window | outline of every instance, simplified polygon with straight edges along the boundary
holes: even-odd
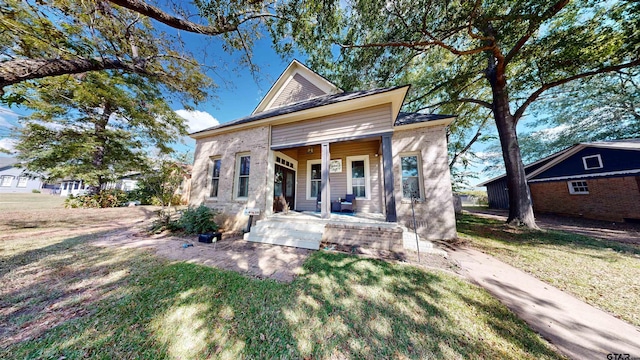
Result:
[[[221,163],[221,159],[219,158],[213,158],[211,161],[211,183],[210,194],[209,196],[214,198],[218,197],[219,180],[220,176]]]
[[[308,182],[307,200],[315,200],[321,191],[321,174],[322,176],[321,167],[321,160],[311,160],[307,162]]]
[[[8,187],[11,186],[14,176],[2,176],[1,179],[0,186],[4,187]]]
[[[595,169],[599,169],[603,167],[601,156],[599,154],[595,155],[582,157],[584,168],[586,170]]]
[[[73,189],[75,190],[79,189],[80,183],[78,182],[74,182]]]
[[[248,196],[249,185],[250,163],[250,156],[245,154],[246,155],[238,155],[236,165],[236,185],[235,183],[236,191],[236,198],[247,198]]]
[[[358,199],[370,199],[369,161],[369,155],[365,155],[363,156],[359,156],[347,157],[347,192],[353,194]]]
[[[589,194],[588,186],[586,181],[569,181],[568,184],[570,194]]]
[[[26,177],[22,176],[18,178],[18,182],[17,187],[19,187],[23,188],[27,186],[28,177]]]
[[[401,164],[401,174],[402,180],[401,182],[402,186],[403,198],[410,199],[415,198],[422,199],[421,182],[420,163],[419,156],[415,154],[400,156]]]

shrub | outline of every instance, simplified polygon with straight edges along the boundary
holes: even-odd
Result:
[[[35,193],[41,193],[41,191],[36,189],[32,189],[32,191],[30,192]]]
[[[190,207],[184,210],[178,222],[181,228],[188,234],[198,234],[211,233],[217,231],[219,227],[214,221],[213,219],[216,214],[213,210],[203,205],[196,207]]]
[[[69,195],[65,200],[65,208],[105,208],[126,206],[128,202],[128,197],[127,193],[121,190],[101,190],[98,194],[90,195],[81,195],[77,196]]]

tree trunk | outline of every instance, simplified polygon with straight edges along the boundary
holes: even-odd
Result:
[[[530,228],[537,229],[532,206],[532,202],[517,137],[515,120],[510,110],[504,67],[497,63],[491,61],[487,71],[487,77],[491,85],[493,98],[493,113],[499,135],[505,166],[509,199],[509,216],[506,222],[513,225],[524,225]]]
[[[91,186],[89,190],[90,194],[97,194],[102,188],[105,182],[102,173],[103,172],[104,160],[106,153],[106,141],[107,143],[106,127],[110,117],[113,112],[112,106],[107,102],[103,108],[103,112],[99,118],[94,122],[94,133],[97,141],[93,155],[92,164],[98,173],[98,182],[97,186]]]

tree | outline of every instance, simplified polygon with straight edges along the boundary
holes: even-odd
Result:
[[[54,2],[7,0],[0,7],[0,48],[3,56],[0,61],[0,95],[4,94],[5,87],[25,81],[53,76],[76,74],[92,71],[115,70],[164,79],[165,84],[174,90],[183,91],[185,87],[194,87],[177,71],[176,62],[182,62],[181,66],[200,66],[178,50],[177,43],[178,38],[154,30],[149,19],[154,19],[175,29],[213,36],[223,36],[225,49],[241,49],[249,55],[251,44],[257,33],[255,30],[262,18],[273,16],[269,11],[272,3],[260,0],[256,1],[207,2],[195,1],[193,5],[206,24],[191,22],[184,3],[172,6],[179,15],[173,15],[140,0],[83,1],[59,0]],[[17,100],[10,96],[2,100],[10,103]],[[246,33],[240,30],[244,24],[247,28]],[[143,48],[147,44],[153,44],[152,48]],[[251,65],[250,56],[244,58]]]
[[[566,84],[550,92],[545,99],[532,108],[537,121],[532,124],[537,127],[544,125],[545,129],[536,129],[525,134],[522,144],[524,161],[531,162],[581,142],[589,142],[640,137],[640,70],[627,71],[607,74]]]
[[[86,73],[80,80],[74,77],[59,77],[43,79],[36,85],[24,83],[14,90],[18,95],[26,99],[22,105],[34,111],[31,115],[20,120],[25,125],[19,132],[19,140],[16,147],[19,152],[18,158],[25,161],[27,169],[37,172],[46,173],[53,178],[77,177],[92,186],[92,192],[97,192],[104,184],[132,171],[142,171],[147,165],[147,151],[155,147],[165,154],[171,151],[167,144],[186,133],[184,122],[165,102],[157,84],[134,74],[118,74],[103,72]]]
[[[536,227],[529,190],[526,182],[516,128],[530,106],[549,90],[573,81],[599,74],[637,67],[640,63],[639,2],[627,0],[601,2],[588,0],[470,1],[401,1],[358,0],[346,2],[292,0],[282,12],[297,19],[294,23],[276,22],[271,31],[283,39],[277,44],[279,50],[285,52],[296,46],[310,53],[311,66],[341,79],[339,85],[347,89],[354,86],[417,80],[411,97],[431,105],[430,111],[446,109],[446,105],[466,104],[480,106],[491,112],[497,128],[507,175],[510,200],[509,223]]]

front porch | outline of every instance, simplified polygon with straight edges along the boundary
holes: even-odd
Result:
[[[267,180],[268,184],[273,184],[273,206],[266,214],[284,212],[291,210],[308,213],[319,212],[311,216],[327,219],[342,212],[354,213],[357,218],[374,218],[378,220],[392,222],[396,222],[395,200],[393,196],[393,183],[391,155],[385,152],[386,135],[330,142],[312,145],[282,146],[272,147],[271,170],[267,170],[272,179]]]
[[[316,250],[320,248],[321,243],[354,246],[399,252],[406,250],[416,250],[415,234],[410,230],[396,223],[387,222],[384,215],[372,213],[340,214],[333,213],[327,218],[323,218],[321,213],[308,211],[302,212],[291,212],[273,214],[264,219],[259,221],[251,228],[251,232],[245,234],[244,239],[248,241]],[[435,251],[430,241],[419,240],[420,252],[431,252]]]

